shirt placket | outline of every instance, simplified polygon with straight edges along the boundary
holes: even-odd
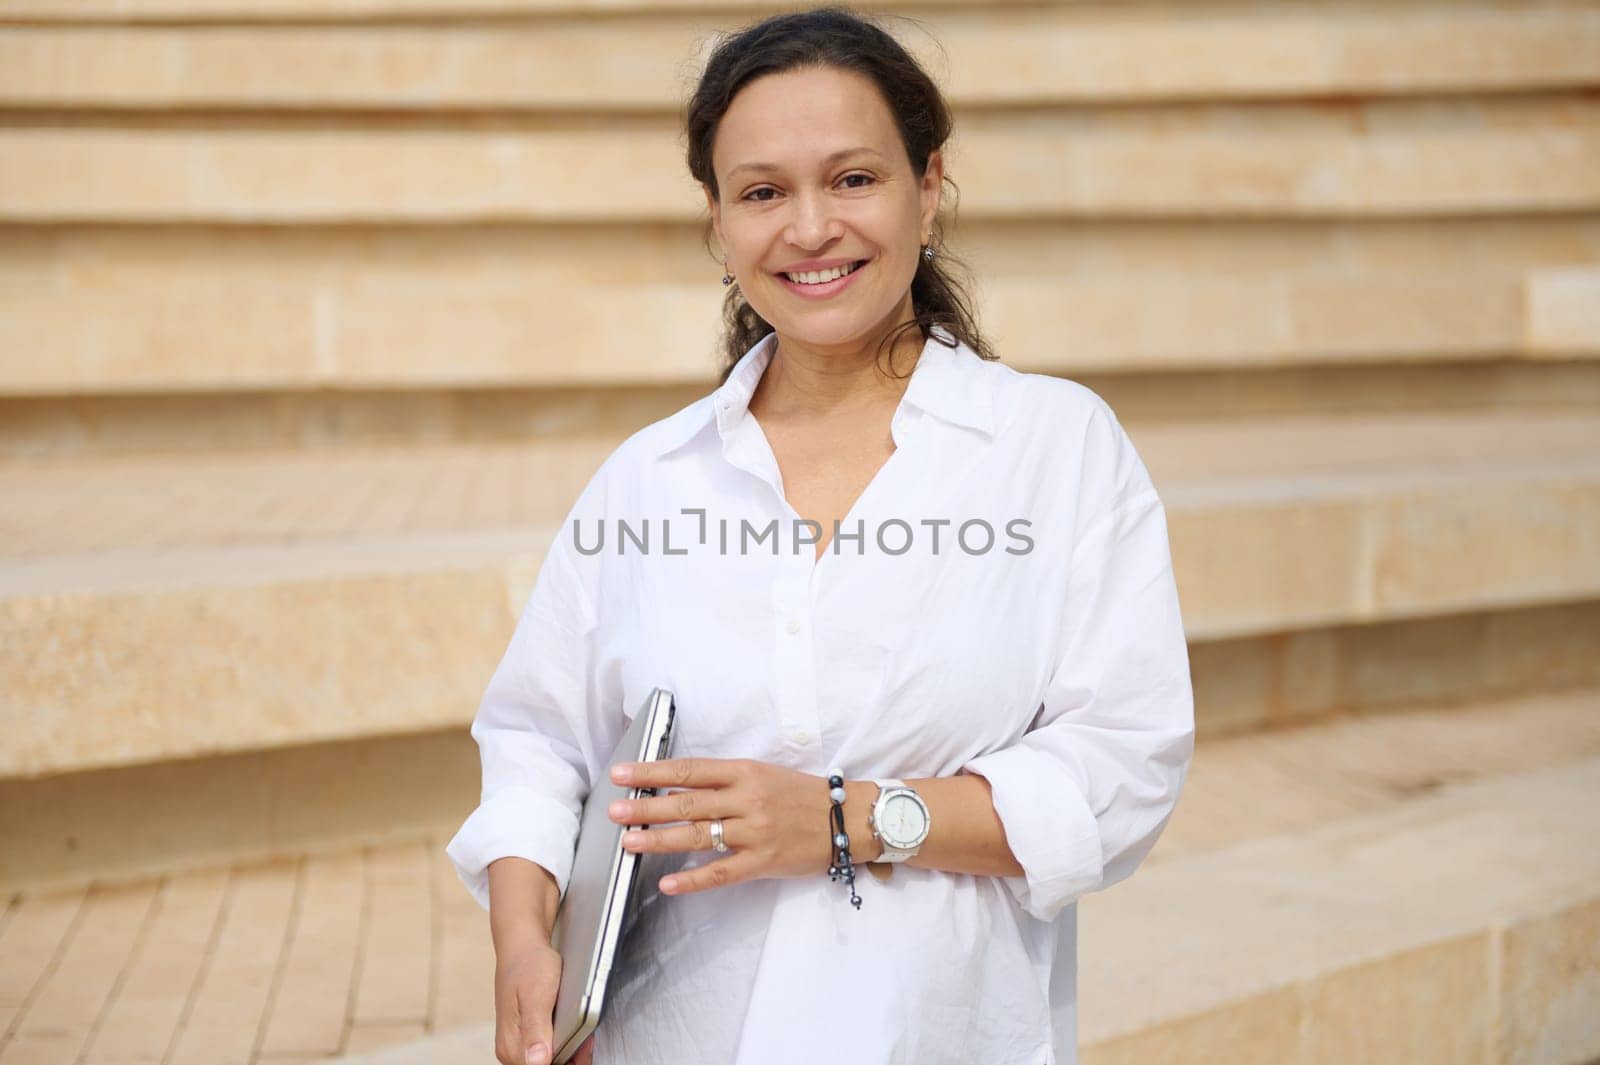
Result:
[[[778,556],[773,559],[772,612],[774,647],[774,699],[778,715],[779,746],[795,766],[822,772],[814,645],[814,613],[810,591],[815,545],[798,545],[793,510],[784,505],[776,462],[753,420],[746,414],[732,429],[725,455],[731,464],[758,477],[768,485],[776,502]]]
[[[797,544],[793,528],[788,532],[786,548],[778,560],[772,594],[775,647],[775,691],[782,749],[790,755],[796,766],[820,772],[820,725],[817,703],[814,611],[810,591],[811,564],[815,549],[811,544]]]
[[[821,775],[836,761],[835,752],[824,749],[822,711],[818,697],[815,607],[825,572],[838,565],[842,559],[826,557],[837,549],[831,538],[819,560],[814,544],[796,544],[798,533],[792,513],[786,520],[790,527],[774,581],[773,600],[776,648],[776,677],[782,749],[792,757],[796,766]],[[878,483],[885,475],[881,468],[844,521],[851,531],[859,520],[868,536],[873,525],[869,515],[882,507],[888,485]],[[897,448],[903,448],[921,421],[921,412],[903,403],[890,426]],[[903,466],[912,456],[898,456]]]

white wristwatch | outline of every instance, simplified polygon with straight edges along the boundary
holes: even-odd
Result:
[[[931,818],[927,805],[914,789],[895,779],[874,779],[880,790],[869,816],[869,826],[882,847],[882,852],[873,862],[902,862],[915,856],[930,832]]]

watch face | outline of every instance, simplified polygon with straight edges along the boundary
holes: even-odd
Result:
[[[880,831],[885,838],[900,847],[908,847],[918,841],[927,828],[927,819],[920,804],[908,796],[896,795],[889,798],[885,804]]]

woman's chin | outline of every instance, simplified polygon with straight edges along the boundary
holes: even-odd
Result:
[[[855,314],[834,313],[830,310],[819,309],[809,314],[778,316],[777,320],[767,318],[781,338],[786,338],[792,342],[818,348],[857,347],[868,342],[878,324]]]

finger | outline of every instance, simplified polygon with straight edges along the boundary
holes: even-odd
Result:
[[[550,1047],[551,1039],[550,1024],[540,1025],[534,1008],[531,1003],[527,1003],[521,1012],[516,1053],[513,1060],[521,1061],[525,1065],[546,1065],[553,1060],[553,1051]],[[534,1048],[545,1047],[542,1056],[542,1060]]]
[[[496,1037],[496,1058],[503,1065],[525,1065],[525,1045],[522,1040],[519,1016],[514,1006],[502,1007],[497,1010]]]
[[[608,818],[615,823],[627,825],[661,825],[676,822],[687,822],[732,816],[735,812],[721,789],[691,789],[653,797],[616,800],[608,807]]]
[[[516,987],[512,981],[497,974],[496,985],[496,1058],[504,1065],[525,1065],[526,1044],[522,1035],[522,1016]]]
[[[494,1059],[503,1065],[526,1065],[526,1052],[522,1045],[522,1034],[518,1030],[515,1016],[508,1019],[494,1021]]]
[[[554,1000],[558,984],[544,979],[523,984],[517,993],[520,1016],[520,1052],[524,1054],[526,1065],[548,1065],[554,1060],[553,1031],[553,1018]],[[558,982],[560,974],[553,974]],[[542,1053],[535,1048],[543,1047]]]
[[[730,856],[687,870],[681,870],[661,879],[658,883],[659,889],[665,894],[676,896],[728,886],[755,878],[759,863],[755,858],[736,853]]]
[[[653,827],[646,830],[631,830],[623,834],[623,848],[633,853],[654,853],[714,850],[714,843],[710,830],[710,820],[697,820],[681,826],[665,827]],[[735,848],[735,842],[729,835],[730,822],[724,821],[724,843],[731,848]]]
[[[691,787],[724,786],[735,782],[739,777],[742,759],[697,758],[670,759],[641,763],[621,763],[612,767],[611,779],[616,783],[639,787]]]

